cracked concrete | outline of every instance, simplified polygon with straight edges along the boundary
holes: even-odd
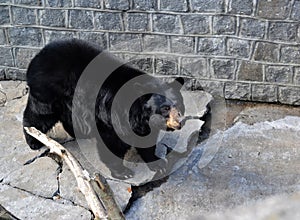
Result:
[[[126,213],[126,219],[136,220],[141,219],[202,219],[206,220],[223,219],[299,219],[300,189],[300,112],[299,108],[285,106],[229,102],[219,99],[216,103],[212,103],[212,117],[210,121],[211,134],[193,150],[189,158],[181,168],[172,173],[167,181],[134,202],[132,208]],[[38,155],[43,151],[32,151],[26,144],[23,137],[21,122],[22,114],[27,98],[24,94],[25,89],[25,83],[6,81],[0,83],[1,94],[5,94],[5,101],[0,109],[0,205],[19,219],[91,219],[92,217],[84,198],[78,189],[73,175],[67,167],[63,167],[59,180],[61,199],[53,199],[53,195],[58,188],[57,173],[58,164],[48,157],[39,158],[29,165],[22,165],[27,161]],[[124,205],[130,196],[127,185],[111,182],[117,192],[126,196],[117,199]],[[67,137],[63,135],[62,140]],[[0,208],[0,219],[2,213]]]
[[[25,162],[40,154],[41,152],[33,151],[28,147],[24,141],[22,127],[22,114],[27,100],[27,96],[25,96],[26,86],[25,82],[0,81],[1,91],[4,91],[6,95],[6,101],[0,109],[0,165],[0,204],[8,211],[20,219],[74,219],[75,215],[79,219],[91,219],[92,215],[88,208],[84,198],[74,185],[73,175],[68,169],[64,169],[60,184],[64,186],[61,199],[57,200],[53,200],[53,195],[57,189],[58,183],[56,178],[57,174],[56,170],[59,165],[51,159],[46,157],[38,159],[29,165],[23,166]],[[72,193],[72,188],[79,192]]]

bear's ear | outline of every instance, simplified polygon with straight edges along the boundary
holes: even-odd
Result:
[[[179,90],[180,90],[183,85],[184,85],[184,81],[185,81],[183,77],[177,77],[174,81],[170,83],[170,86]]]

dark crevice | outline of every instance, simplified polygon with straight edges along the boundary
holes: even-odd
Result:
[[[38,155],[31,159],[25,162],[23,165],[28,165],[32,163],[36,160],[43,157],[48,156],[48,155],[50,151],[50,149],[46,149],[46,150],[39,155]]]
[[[39,195],[33,193],[24,189],[19,188],[11,185],[9,184],[5,184],[19,190],[21,190],[37,197],[47,199],[53,200],[53,201],[61,199],[70,202],[73,206],[77,206],[82,208],[91,213],[91,215],[93,215],[92,211],[89,209],[83,206],[78,204],[71,200],[63,197],[61,197],[60,192],[61,192],[60,185],[60,175],[63,171],[63,160],[57,155],[53,153],[50,153],[50,149],[47,149],[39,155],[31,159],[24,163],[24,165],[28,165],[32,163],[36,160],[40,158],[46,157],[46,156],[50,158],[56,162],[58,166],[56,170],[57,190],[53,193],[52,197],[46,197]]]
[[[0,219],[3,220],[21,220],[15,216],[4,208],[4,207],[0,205]]]
[[[53,194],[53,198],[58,198],[62,197],[60,195],[60,174],[62,173],[63,169],[63,162],[61,158],[57,155],[52,153],[49,153],[48,156],[49,157],[54,160],[57,164],[58,166],[56,170],[57,189]]]
[[[161,185],[167,181],[169,177],[168,176],[161,179],[150,182],[140,186],[131,186],[132,194],[126,207],[123,212],[125,214],[129,211],[131,207],[137,199],[138,199],[144,196],[149,192],[155,190],[153,189],[161,186]]]
[[[25,192],[33,196],[43,199],[55,201],[53,198],[54,197],[48,197],[37,194],[34,193],[28,190],[15,186],[14,186],[9,183],[4,183],[4,185],[8,186],[21,191],[24,192]],[[91,212],[91,210],[83,206],[78,204],[71,200],[63,197],[60,197],[60,199],[70,202],[73,206],[80,207],[86,210],[87,211]],[[0,218],[1,220],[1,215]]]
[[[15,186],[14,186],[9,183],[4,183],[4,185],[8,186],[21,191],[24,192],[25,192],[36,197],[49,200],[53,200],[53,199],[52,197],[48,197],[36,194],[28,190]]]
[[[59,197],[62,199],[69,202],[74,206],[76,207],[80,207],[86,210],[87,211],[88,211],[93,215],[92,211],[86,207],[76,203],[76,202],[73,201],[69,199],[64,197]]]

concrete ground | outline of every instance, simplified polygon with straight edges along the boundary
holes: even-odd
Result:
[[[300,107],[281,106],[272,104],[261,104],[238,102],[227,102],[217,99],[212,105],[212,116],[210,123],[211,132],[208,138],[195,147],[184,166],[172,173],[167,181],[134,202],[126,215],[126,219],[206,219],[300,219]],[[17,82],[0,82],[0,212],[0,219],[10,214],[20,219],[91,219],[92,215],[83,197],[77,188],[75,180],[68,168],[64,167],[59,180],[61,195],[61,199],[53,199],[58,186],[57,175],[57,163],[46,157],[38,159],[34,163],[24,166],[25,162],[42,152],[31,151],[24,141],[21,124],[22,118],[22,112],[26,103],[25,84]],[[123,198],[130,198],[126,190],[118,189],[115,194],[123,194]]]

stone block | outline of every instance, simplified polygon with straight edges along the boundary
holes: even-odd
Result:
[[[213,19],[213,33],[216,34],[223,34],[232,35],[236,33],[236,18],[232,16],[225,16],[221,15],[223,16],[214,16]]]
[[[273,43],[261,42],[257,42],[256,44],[256,48],[254,54],[254,60],[261,61],[274,62],[274,63],[279,61],[279,48],[278,44]]]
[[[178,62],[176,58],[172,57],[164,56],[160,56],[162,57],[156,57],[155,60],[155,74],[162,75],[179,75],[178,70]]]
[[[277,87],[273,85],[265,85],[259,84],[255,84],[253,85],[252,86],[252,101],[267,102],[277,102]]]
[[[277,40],[282,41],[293,42],[300,41],[300,37],[298,35],[299,21],[298,23],[282,22],[272,22],[270,23],[269,32],[269,39],[272,40]]]
[[[254,63],[250,61],[240,61],[238,70],[237,75],[238,80],[247,81],[253,81],[262,82],[263,80],[263,66],[262,64]]]
[[[296,67],[295,70],[295,77],[294,84],[298,85],[299,87],[300,85],[300,67]]]
[[[12,15],[13,19],[12,19],[14,24],[23,25],[32,25],[36,24],[36,10],[34,9],[28,8],[16,7],[12,7]]]
[[[72,7],[72,0],[43,0],[45,1],[45,5],[49,7],[61,7],[59,8],[68,7]],[[28,0],[23,0],[26,1]]]
[[[91,8],[95,8],[99,9],[101,8],[101,4],[102,0],[87,0],[89,1],[85,0],[75,0],[74,4],[76,7]]]
[[[4,47],[0,47],[0,57],[1,65],[8,66],[14,66],[14,62],[13,58],[12,51],[10,48]]]
[[[4,80],[6,76],[5,75],[5,69],[4,68],[0,68],[0,80]],[[6,99],[6,98],[5,96],[4,98],[4,103]],[[1,102],[0,100],[0,106],[1,104],[2,102],[3,104],[3,101]]]
[[[285,19],[288,17],[289,11],[289,0],[260,0],[256,3],[258,3],[257,10],[257,15],[260,17],[268,19]]]
[[[101,30],[120,31],[121,31],[123,27],[121,13],[103,12],[96,12],[95,15],[95,28]]]
[[[133,9],[135,10],[152,11],[157,10],[158,8],[157,4],[157,0],[133,0]]]
[[[291,63],[300,64],[300,45],[296,46],[282,46],[281,51],[281,62],[286,63]]]
[[[158,14],[154,14],[153,17],[153,30],[154,32],[169,33],[181,33],[181,29],[179,21],[179,17],[176,15]]]
[[[197,78],[209,78],[209,70],[207,66],[207,62],[205,58],[182,58],[181,63],[181,75],[190,76]]]
[[[142,39],[141,35],[133,34],[123,34],[111,33],[109,34],[110,46],[110,50],[115,51],[124,51],[141,52],[142,50]]]
[[[70,10],[69,13],[69,25],[71,28],[86,29],[93,29],[93,15],[92,11],[78,10]]]
[[[292,67],[284,66],[267,66],[266,69],[266,74],[265,72],[266,80],[267,82],[280,83],[287,83],[291,84],[293,79],[293,72]]]
[[[298,87],[279,87],[279,102],[285,104],[296,105],[300,105],[300,98],[299,100],[300,88]]]
[[[192,11],[207,12],[223,12],[225,11],[225,7],[224,0],[191,0],[191,3],[190,1]]]
[[[169,52],[168,41],[167,37],[166,36],[158,35],[145,35],[143,39],[144,44],[143,42],[144,47],[143,49],[144,51],[148,51],[153,52],[153,51],[158,52]]]
[[[80,32],[79,34],[79,38],[87,41],[98,45],[99,46],[103,49],[107,49],[108,47],[107,39],[107,35],[106,33],[92,32]]]
[[[266,23],[266,22],[255,19],[249,18],[241,18],[240,23],[240,33],[242,37],[253,38],[263,39],[265,35]]]
[[[184,34],[208,34],[210,31],[209,16],[200,15],[192,14],[181,15],[181,22],[182,20]]]
[[[27,69],[29,64],[31,60],[39,51],[38,49],[33,49],[21,48],[17,48],[15,49],[16,65],[17,67],[23,69]]]
[[[39,13],[40,25],[54,27],[65,27],[66,20],[66,12],[65,10],[51,9],[48,9],[44,10],[40,10]]]
[[[244,40],[233,38],[229,38],[227,41],[227,53],[228,55],[240,58],[240,57],[247,58],[250,56],[250,42],[246,40]]]
[[[225,99],[231,99],[246,100],[250,100],[251,94],[251,88],[250,84],[246,83],[241,83],[227,82],[229,83],[225,83],[225,95],[224,93]]]
[[[150,29],[149,22],[150,24],[149,15],[145,13],[128,13],[126,17],[127,22],[126,23],[126,29],[130,31],[149,31]]]
[[[295,1],[293,6],[292,9],[291,18],[296,21],[299,21],[300,19],[300,1]]]
[[[163,0],[165,1],[160,1],[160,8],[161,10],[170,11],[176,11],[180,12],[183,11],[187,11],[188,9],[187,4],[187,0]]]
[[[229,5],[229,13],[238,14],[250,15],[252,14],[254,5],[253,4],[253,0],[230,0]]]
[[[14,3],[17,4],[24,5],[37,6],[41,6],[43,5],[43,1],[39,0],[14,0]]]
[[[0,25],[2,25],[9,24],[10,22],[9,8],[8,6],[4,6],[0,5]]]
[[[213,78],[220,79],[231,79],[231,80],[235,79],[235,61],[230,59],[215,59],[211,61],[212,75]]]
[[[146,72],[150,74],[153,74],[154,70],[153,65],[154,65],[154,61],[152,56],[140,55],[134,55],[130,54],[132,55],[125,55],[124,59],[132,66],[136,68]]]
[[[129,8],[129,0],[104,0],[104,4],[105,8],[109,9],[120,10],[128,10]]]
[[[215,97],[221,97],[223,100],[224,96],[224,89],[225,83],[220,81],[210,81],[206,79],[202,80],[200,79],[196,79],[198,80],[194,80],[190,88],[189,86],[187,89],[192,90],[203,90],[207,92]]]
[[[26,46],[32,46],[39,47],[43,45],[43,42],[41,29],[37,28],[25,27],[13,27],[9,29],[8,28],[8,32],[9,40],[10,44],[15,46],[19,45]]]
[[[7,44],[5,33],[4,29],[0,29],[0,45],[4,45]]]
[[[225,55],[225,42],[224,38],[199,38],[198,41],[198,48],[197,50],[198,54],[207,55]]]
[[[194,53],[195,49],[195,39],[192,37],[187,37],[171,36],[171,52],[174,53],[179,53],[183,54],[186,53],[190,53],[188,54]]]
[[[7,69],[6,74],[6,79],[9,80],[20,80],[25,81],[26,79],[26,70],[14,69]]]
[[[63,40],[76,38],[77,36],[76,32],[70,31],[59,31],[45,30],[45,35],[46,43],[47,43],[57,40]]]

